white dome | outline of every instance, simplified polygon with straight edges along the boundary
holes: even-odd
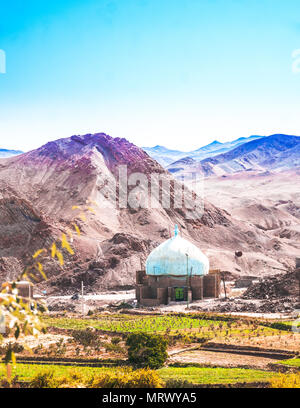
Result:
[[[146,273],[149,275],[164,275],[187,276],[187,274],[191,276],[208,274],[209,270],[209,260],[198,247],[178,235],[178,230],[175,228],[175,236],[161,244],[151,252],[146,261]]]

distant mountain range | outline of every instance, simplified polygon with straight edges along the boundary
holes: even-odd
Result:
[[[252,140],[242,144],[224,153],[216,155],[200,160],[196,160],[192,156],[185,157],[170,164],[167,169],[177,177],[194,172],[202,173],[206,176],[221,176],[244,171],[255,171],[260,172],[289,170],[300,166],[300,137],[281,134],[276,134],[267,137],[263,137]]]
[[[253,135],[247,138],[242,137],[230,142],[222,143],[218,141],[215,141],[207,145],[192,151],[186,152],[181,151],[177,150],[172,150],[167,148],[163,146],[158,145],[153,147],[143,147],[141,148],[160,164],[165,167],[183,158],[188,157],[198,161],[203,160],[203,159],[227,152],[238,146],[257,139],[263,138],[264,136]]]
[[[23,152],[18,150],[14,150],[0,149],[0,157],[5,157],[3,158],[8,157],[15,156],[23,153]]]

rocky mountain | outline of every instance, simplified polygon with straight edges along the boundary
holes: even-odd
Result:
[[[72,293],[79,289],[82,280],[88,290],[101,290],[109,288],[126,288],[134,286],[136,270],[142,268],[149,252],[157,245],[171,235],[175,224],[179,225],[182,235],[200,247],[209,257],[212,268],[218,268],[232,273],[257,275],[268,274],[288,269],[294,264],[296,249],[285,242],[279,246],[268,232],[241,219],[236,219],[227,212],[206,201],[203,214],[191,219],[188,207],[178,208],[173,205],[175,194],[183,186],[145,152],[125,139],[113,138],[103,133],[72,137],[51,142],[38,149],[13,157],[0,159],[0,280],[14,277],[23,267],[33,264],[32,256],[38,249],[50,247],[54,240],[59,240],[63,232],[68,234],[76,223],[82,232],[78,235],[73,233],[71,244],[75,254],[71,256],[63,247],[59,247],[65,258],[63,267],[48,254],[44,256],[42,262],[49,281],[38,284],[49,292]],[[149,198],[149,183],[144,191],[136,190],[139,182],[135,177],[138,171],[150,184],[151,176],[159,176],[162,181],[162,195],[171,187],[171,205],[168,209],[159,199],[149,205],[135,206],[121,204],[124,193],[142,203]],[[124,184],[120,177],[120,165],[127,166],[128,183]],[[243,253],[242,257],[236,255],[237,251]]]
[[[202,160],[208,157],[212,157],[219,154],[224,153],[238,146],[253,140],[255,140],[264,137],[260,136],[254,135],[247,138],[243,137],[237,139],[230,142],[220,143],[222,142],[215,141],[198,149],[188,152],[184,152],[176,150],[171,150],[163,146],[158,145],[154,147],[142,147],[142,149],[148,153],[150,157],[154,158],[158,162],[165,167],[176,161],[189,157],[197,161]]]
[[[300,166],[300,137],[279,134],[275,134],[265,138],[252,141],[242,145],[226,153],[210,158],[202,160],[201,164],[206,174],[210,174],[233,173],[248,170],[256,170],[261,171],[287,169]]]
[[[300,166],[300,137],[280,134],[275,134],[270,136],[250,141],[239,146],[227,152],[198,161],[184,163],[180,161],[173,163],[166,168],[172,173],[176,173],[176,176],[188,175],[188,173],[198,172],[206,176],[223,176],[245,171],[254,171],[260,173],[268,171],[281,171],[296,168]]]
[[[3,157],[9,157],[21,154],[24,152],[18,150],[14,150],[0,149],[0,158]]]

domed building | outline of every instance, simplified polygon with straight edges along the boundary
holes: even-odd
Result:
[[[220,290],[220,277],[217,270],[209,271],[209,260],[198,247],[188,241],[180,236],[177,225],[176,224],[174,236],[161,244],[150,253],[146,261],[146,270],[142,271],[137,271],[136,297],[139,303],[146,306],[153,306],[172,302],[200,300],[206,297],[218,297]]]

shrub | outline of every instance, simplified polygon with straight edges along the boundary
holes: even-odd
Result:
[[[126,344],[128,348],[128,361],[135,366],[140,367],[147,367],[152,369],[156,369],[162,367],[167,359],[168,355],[166,351],[168,343],[167,339],[161,335],[154,335],[143,333],[133,333],[127,336]]]
[[[13,342],[10,342],[2,346],[0,346],[0,354],[6,354],[9,350],[15,353],[21,353],[24,349],[23,345],[22,345],[17,342],[11,343]]]
[[[91,330],[91,329],[88,329],[84,330],[73,330],[72,335],[75,341],[81,344],[85,347],[89,346],[93,346],[97,345],[98,341],[99,341],[97,333]]]
[[[15,376],[15,377],[9,380],[4,378],[0,380],[0,388],[20,388],[20,385],[18,383],[18,376]]]
[[[126,349],[125,349],[121,346],[118,344],[108,343],[104,343],[105,350],[108,352],[114,352],[120,354],[126,354]]]
[[[63,338],[60,338],[56,343],[56,353],[57,355],[61,355],[65,354],[67,350],[66,345]]]
[[[40,344],[31,350],[34,352],[32,353],[36,354],[41,353],[44,349],[43,345],[41,344]]]
[[[98,375],[93,378],[91,382],[91,388],[162,388],[164,384],[162,380],[156,372],[148,369],[141,369],[133,371],[132,369],[128,369],[125,371],[119,371]]]
[[[30,383],[30,387],[33,388],[54,388],[54,372],[51,370],[47,370],[49,371],[41,372],[37,373],[33,378]]]
[[[84,384],[84,379],[82,375],[76,371],[71,370],[67,371],[66,375],[58,376],[54,376],[54,371],[50,369],[51,370],[42,371],[38,372],[33,378],[29,384],[30,388],[69,388],[81,386]]]
[[[297,373],[293,374],[281,374],[277,377],[272,378],[270,382],[272,388],[300,388],[300,373]]]

